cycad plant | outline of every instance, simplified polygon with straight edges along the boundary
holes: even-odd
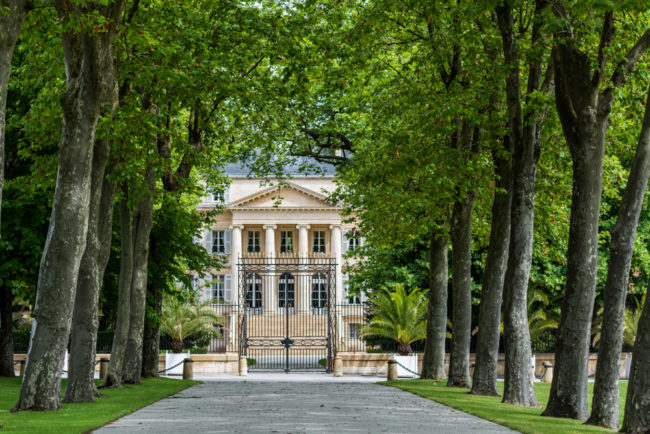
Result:
[[[196,334],[211,333],[219,337],[220,336],[214,325],[224,325],[225,318],[216,314],[214,310],[209,303],[200,303],[198,302],[184,303],[172,296],[166,296],[163,300],[163,307],[161,321],[161,331],[170,336],[172,340],[171,346],[174,353],[180,353],[184,348],[183,340]]]
[[[380,337],[392,339],[398,343],[398,351],[400,355],[407,355],[411,353],[411,343],[426,338],[426,314],[427,310],[426,291],[416,288],[408,294],[403,286],[398,284],[392,291],[385,287],[381,288],[378,292],[370,296],[371,308],[371,318],[368,324],[362,327],[360,331],[360,337]]]

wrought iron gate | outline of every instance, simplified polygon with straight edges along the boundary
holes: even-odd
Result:
[[[249,257],[240,259],[239,269],[240,303],[240,354],[248,357],[250,370],[322,370],[331,371],[336,350],[336,317],[333,313],[336,300],[336,262],[330,258],[313,258],[281,257],[277,258]]]

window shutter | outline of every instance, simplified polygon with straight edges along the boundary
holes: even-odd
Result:
[[[224,240],[225,251],[224,254],[231,254],[231,242],[232,232],[231,230],[227,230],[224,233],[225,242]]]
[[[211,230],[207,230],[205,234],[205,245],[206,251],[210,254],[212,253],[213,239],[213,233]]]
[[[224,277],[224,295],[225,303],[229,304],[232,303],[232,275],[227,273]]]
[[[342,253],[345,254],[349,249],[349,244],[348,231],[342,231]]]
[[[363,236],[359,236],[359,245],[361,246],[365,245],[365,237]]]
[[[223,193],[224,202],[227,203],[231,202],[230,201],[230,186],[225,186],[225,189]]]

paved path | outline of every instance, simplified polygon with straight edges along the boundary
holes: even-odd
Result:
[[[231,381],[210,381],[190,388],[120,419],[98,430],[100,434],[142,432],[171,433],[221,432],[238,433],[287,433],[306,432],[337,433],[345,432],[366,433],[466,433],[513,432],[506,428],[403,391],[365,381],[353,383],[329,380],[331,376],[323,377],[321,382],[310,381],[313,377],[305,376],[299,382],[300,376],[276,374],[244,380],[235,376],[221,377]]]

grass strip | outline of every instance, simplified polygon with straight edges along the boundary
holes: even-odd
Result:
[[[199,383],[198,381],[180,380],[164,378],[150,378],[142,379],[142,385],[130,385],[117,389],[101,389],[100,392],[105,396],[92,403],[64,404],[64,408],[57,411],[40,412],[24,411],[13,413],[9,411],[16,403],[20,392],[21,377],[8,378],[0,376],[0,422],[3,426],[0,433],[18,432],[81,433],[94,429],[166,397]],[[62,383],[62,390],[65,390],[66,379]]]
[[[447,387],[445,382],[436,382],[428,380],[398,380],[379,383],[400,389],[499,424],[521,432],[534,434],[543,433],[550,433],[555,434],[568,433],[615,432],[607,429],[583,424],[585,422],[564,418],[541,417],[543,408],[529,408],[501,403],[501,397],[494,397],[468,394],[469,389],[453,388]],[[545,407],[549,397],[550,389],[550,383],[535,383],[535,393],[541,405]],[[624,403],[627,390],[627,381],[621,381],[619,393],[620,421],[622,424]],[[588,390],[588,402],[591,407],[593,383],[589,383]],[[498,382],[499,393],[503,394],[503,382]]]

